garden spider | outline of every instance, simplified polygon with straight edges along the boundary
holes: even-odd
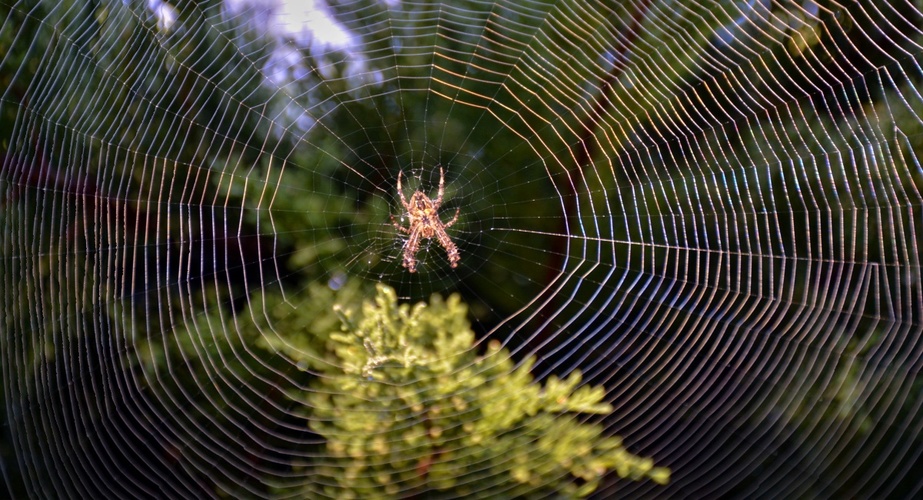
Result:
[[[404,196],[401,183],[402,171],[398,173],[397,190],[409,221],[409,228],[402,227],[391,215],[392,222],[399,230],[410,235],[403,246],[403,265],[411,273],[416,272],[416,266],[417,262],[415,256],[419,249],[422,239],[436,238],[440,244],[447,252],[450,267],[456,268],[460,257],[458,249],[444,230],[456,222],[459,214],[460,208],[456,210],[454,217],[448,223],[443,223],[440,218],[438,212],[443,200],[444,190],[444,171],[440,166],[440,179],[437,198],[433,200],[420,190],[414,191],[409,203]]]

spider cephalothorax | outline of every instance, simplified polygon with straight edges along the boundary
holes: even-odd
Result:
[[[443,200],[444,190],[444,172],[440,166],[440,179],[437,196],[435,200],[430,199],[425,193],[419,190],[415,191],[408,202],[403,193],[401,184],[402,172],[398,173],[397,190],[409,221],[409,228],[402,227],[392,216],[392,223],[401,231],[410,235],[405,242],[403,252],[403,265],[411,273],[416,272],[416,256],[422,239],[436,238],[447,253],[451,268],[456,268],[460,258],[458,249],[444,230],[456,222],[460,209],[456,210],[454,217],[447,223],[442,223],[438,212]]]

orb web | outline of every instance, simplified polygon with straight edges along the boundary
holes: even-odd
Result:
[[[344,496],[343,478],[387,484],[388,495],[511,496],[498,471],[529,484],[528,496],[548,496],[554,482],[580,484],[579,478],[528,475],[554,461],[536,454],[526,468],[513,458],[536,443],[525,439],[507,450],[479,455],[465,438],[498,399],[475,399],[483,384],[500,384],[522,369],[545,387],[580,372],[583,386],[604,386],[605,416],[562,410],[551,422],[591,425],[672,471],[668,485],[604,475],[595,495],[716,497],[913,496],[920,493],[922,282],[918,238],[922,205],[921,11],[912,3],[740,2],[301,2],[230,0],[176,5],[165,2],[6,2],[0,5],[0,181],[2,269],[3,477],[13,496]],[[456,294],[463,303],[472,341],[447,374],[471,400],[448,409],[465,427],[427,457],[405,442],[382,439],[374,445],[400,453],[362,458],[394,472],[385,478],[343,464],[335,443],[348,419],[334,401],[370,401],[334,374],[357,369],[329,351],[344,320],[333,306],[360,305],[377,283],[388,285],[405,305]],[[399,199],[398,177],[408,201],[417,190],[435,201],[444,172],[444,196],[436,214],[455,246],[459,265],[439,237],[418,239],[413,272],[405,264],[412,215]],[[436,398],[421,388],[431,373],[380,385],[408,397],[377,401],[413,415],[393,428],[405,433],[430,421],[408,399],[425,406]],[[394,361],[368,341],[369,365],[357,371],[373,381],[375,370]],[[454,430],[426,428],[433,440]],[[388,414],[362,407],[374,419]]]

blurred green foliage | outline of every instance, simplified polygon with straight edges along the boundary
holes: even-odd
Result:
[[[277,293],[256,293],[244,314],[230,314],[216,304],[194,322],[195,329],[139,340],[136,360],[153,384],[147,389],[156,393],[168,391],[167,385],[198,387],[206,398],[221,403],[213,412],[200,415],[203,425],[216,425],[229,408],[247,408],[228,384],[241,374],[249,373],[248,386],[275,372],[290,378],[279,401],[287,407],[295,406],[299,421],[324,438],[324,448],[313,451],[314,459],[299,459],[292,464],[296,477],[311,478],[309,484],[275,486],[275,494],[324,494],[344,498],[403,496],[413,493],[484,496],[545,497],[552,492],[574,498],[592,493],[609,471],[633,480],[648,478],[666,484],[670,471],[628,452],[618,437],[607,435],[602,426],[585,420],[588,415],[604,416],[612,411],[603,388],[582,385],[579,371],[562,380],[552,376],[542,387],[529,375],[534,358],[516,366],[507,350],[492,342],[480,356],[466,316],[468,310],[456,294],[445,300],[435,294],[428,303],[399,304],[393,289],[380,284],[373,299],[354,279],[336,290],[312,283],[296,308]],[[246,361],[249,353],[265,364],[262,368]],[[169,365],[172,376],[162,376]]]
[[[543,387],[533,381],[529,371],[534,359],[515,367],[507,350],[492,342],[480,357],[474,348],[475,337],[466,320],[467,309],[456,294],[444,300],[435,294],[428,303],[398,304],[394,290],[379,284],[377,295],[357,309],[336,305],[343,329],[328,336],[328,347],[334,356],[308,391],[303,393],[311,427],[326,439],[329,456],[319,464],[305,465],[324,478],[317,483],[330,485],[322,492],[340,498],[375,498],[439,492],[476,497],[545,497],[553,493],[579,498],[595,490],[604,474],[612,470],[629,479],[651,478],[665,484],[670,472],[626,451],[617,437],[606,436],[601,426],[580,421],[577,415],[611,413],[603,388],[582,386],[579,371],[562,381],[552,376]],[[303,356],[305,364],[312,364],[312,358]]]

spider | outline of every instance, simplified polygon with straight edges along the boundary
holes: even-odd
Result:
[[[435,200],[430,199],[424,192],[417,190],[412,194],[409,204],[404,195],[401,184],[402,172],[398,173],[397,190],[409,221],[409,228],[402,227],[391,215],[392,222],[399,230],[410,235],[403,246],[403,265],[411,273],[416,272],[416,256],[422,239],[436,238],[440,244],[447,252],[450,267],[456,268],[460,258],[458,249],[444,230],[456,222],[459,214],[460,208],[456,210],[454,217],[448,223],[443,223],[440,218],[438,212],[443,200],[444,190],[444,171],[440,166],[440,179],[437,196]]]

